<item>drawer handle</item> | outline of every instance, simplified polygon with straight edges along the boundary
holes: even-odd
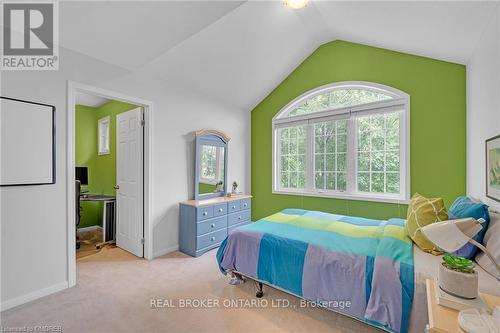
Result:
[[[213,228],[217,225],[214,223],[212,223],[211,226]]]
[[[213,236],[211,237],[211,241],[215,241],[216,238]]]
[[[247,207],[247,203],[244,203],[244,207]]]
[[[207,210],[206,212],[205,210],[203,213],[203,216],[207,216],[208,214]]]
[[[220,212],[223,212],[223,209],[221,208],[220,207],[218,211]]]
[[[233,205],[232,208],[233,209],[235,209],[237,207]]]
[[[238,219],[241,220],[243,218],[240,216],[238,216]]]

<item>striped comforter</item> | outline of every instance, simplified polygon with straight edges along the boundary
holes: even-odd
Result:
[[[321,212],[296,209],[286,209],[278,213],[237,229],[225,239],[218,251],[217,257],[221,271],[225,273],[234,270],[280,288],[311,301],[317,302],[332,309],[391,332],[407,332],[409,318],[413,297],[414,277],[412,243],[406,232],[404,219],[390,219],[385,221],[330,214]],[[350,305],[337,308],[337,304]]]

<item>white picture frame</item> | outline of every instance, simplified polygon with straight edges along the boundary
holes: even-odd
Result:
[[[491,199],[500,202],[500,135],[499,135],[486,140],[486,196]]]
[[[55,107],[51,105],[6,97],[0,97],[0,132],[1,136],[0,141],[1,145],[0,152],[0,186],[22,186],[56,184],[55,132]]]

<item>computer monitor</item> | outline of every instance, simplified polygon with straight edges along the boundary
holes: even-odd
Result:
[[[81,185],[88,185],[88,168],[86,167],[76,167],[75,170],[75,178],[80,181]]]

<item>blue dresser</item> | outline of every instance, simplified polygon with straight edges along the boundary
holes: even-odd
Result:
[[[237,227],[250,223],[251,215],[251,196],[247,195],[242,195],[235,197],[220,197],[203,200],[191,200],[180,203],[180,251],[196,257],[216,247]]]

